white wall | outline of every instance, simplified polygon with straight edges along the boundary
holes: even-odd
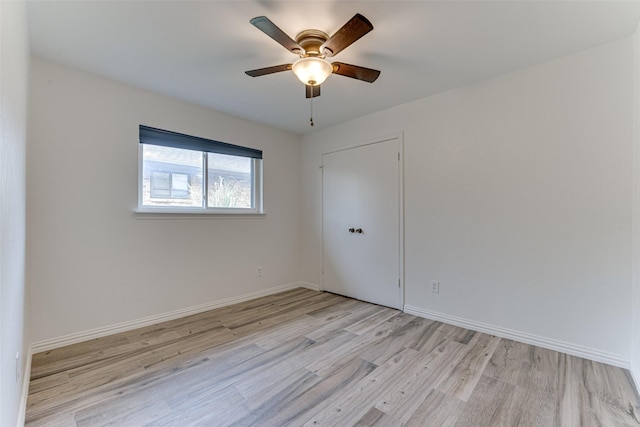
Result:
[[[299,279],[299,251],[300,145],[298,136],[78,71],[38,58],[32,58],[27,223],[28,281],[32,292],[33,338],[36,342],[170,312],[295,282]],[[132,214],[137,202],[138,130],[140,124],[262,149],[264,158],[264,178],[265,218],[221,219],[139,219]],[[256,266],[263,267],[263,277],[256,277]]]
[[[26,316],[28,308],[25,285],[25,158],[26,145],[29,53],[25,2],[0,2],[0,355],[1,359],[0,380],[0,426],[15,426],[19,418],[22,389],[22,378],[16,382],[16,353],[20,354],[20,372],[24,372],[25,362],[29,340]]]
[[[629,363],[631,323],[632,113],[632,42],[629,38],[394,108],[304,136],[303,141],[303,185],[304,251],[303,279],[321,284],[321,175],[318,168],[323,150],[403,131],[405,150],[405,304],[426,312],[450,316],[500,328],[586,350],[622,365]],[[440,294],[430,294],[429,280],[440,280]]]
[[[633,120],[634,170],[633,184],[634,196],[633,221],[633,277],[632,310],[631,356],[631,372],[637,388],[640,394],[640,24],[633,37],[633,81],[634,85],[633,90]]]

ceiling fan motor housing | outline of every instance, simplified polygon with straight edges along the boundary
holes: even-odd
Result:
[[[296,41],[304,50],[304,57],[315,57],[324,56],[320,50],[321,46],[330,38],[325,32],[318,30],[313,29],[309,29],[301,32],[296,36]]]

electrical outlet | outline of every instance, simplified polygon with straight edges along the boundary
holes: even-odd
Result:
[[[431,292],[434,293],[439,293],[439,281],[431,281]]]
[[[262,277],[262,267],[258,266],[256,270],[256,276],[258,277]]]
[[[16,353],[15,366],[15,377],[16,383],[18,383],[20,379],[21,375],[21,369],[20,356],[20,352]]]

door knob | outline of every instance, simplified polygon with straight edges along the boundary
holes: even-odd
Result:
[[[355,231],[355,229],[354,228],[350,228],[347,230],[351,233],[354,233]]]
[[[359,228],[354,231],[357,233],[362,234],[363,232],[364,231],[360,228]]]

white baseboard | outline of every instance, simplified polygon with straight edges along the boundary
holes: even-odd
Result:
[[[32,346],[29,346],[25,363],[22,380],[22,388],[20,398],[18,417],[17,423],[17,427],[24,427],[25,422],[26,408],[29,389],[30,376],[31,368],[32,357],[33,351]]]
[[[622,368],[630,369],[630,360],[622,356],[582,346],[518,331],[448,315],[441,313],[431,311],[408,305],[404,305],[404,312],[421,317],[430,319],[476,331],[486,333],[508,339],[549,349]]]
[[[316,291],[320,291],[319,286],[312,283],[304,282],[296,282],[288,284],[233,297],[173,311],[165,313],[103,327],[32,343],[31,348],[31,353],[37,353],[81,342],[143,327],[200,313],[222,307],[302,287]]]
[[[317,284],[309,282],[298,282],[298,287],[301,287],[316,291],[318,291],[318,292],[322,290],[321,286]]]

